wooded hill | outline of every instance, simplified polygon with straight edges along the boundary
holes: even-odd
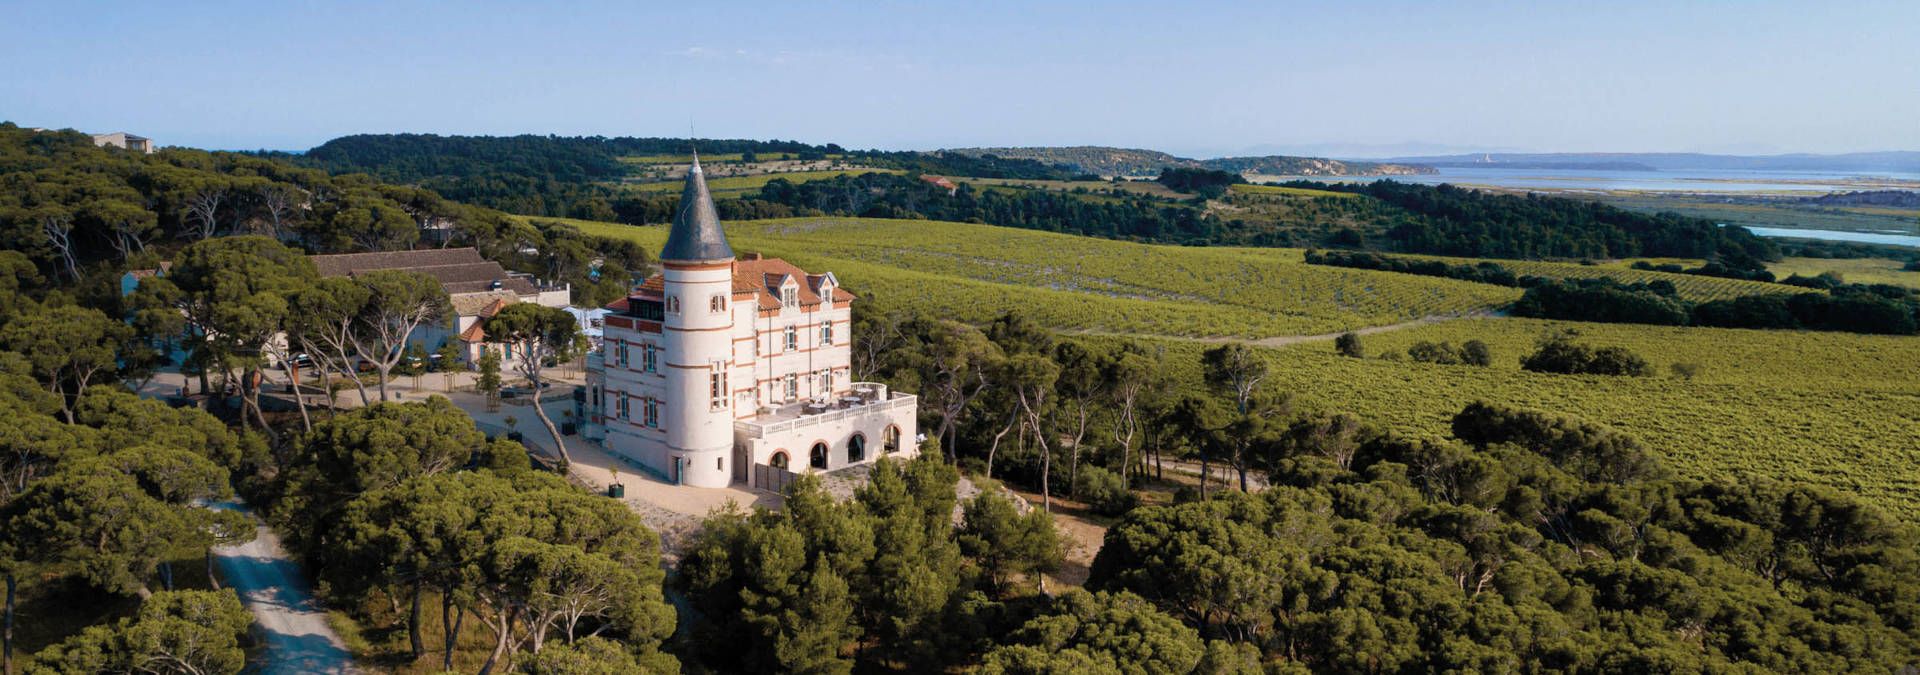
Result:
[[[1076,175],[1070,168],[1033,161],[938,152],[849,151],[837,144],[816,144],[776,140],[539,136],[445,136],[429,134],[370,134],[339,137],[303,153],[265,153],[269,157],[334,173],[367,173],[381,180],[424,187],[453,200],[526,215],[611,219],[608,204],[622,195],[617,183],[646,169],[650,164],[623,160],[667,156],[684,156],[696,149],[707,156],[740,155],[744,162],[781,159],[818,160],[833,156],[852,164],[920,173],[1030,179],[1067,179]]]
[[[234,234],[263,234],[306,253],[343,253],[408,249],[418,245],[471,245],[508,268],[574,284],[576,297],[591,302],[601,288],[590,269],[597,257],[632,270],[647,264],[646,253],[614,241],[589,243],[563,228],[534,226],[496,211],[444,199],[433,190],[387,183],[360,173],[336,173],[297,166],[278,157],[172,148],[149,154],[96,147],[87,135],[71,131],[34,131],[0,122],[0,228],[9,248],[25,255],[43,276],[62,284],[75,284],[103,299],[119,294],[110,284],[122,270],[153,267],[186,244]],[[413,162],[455,165],[446,155],[433,155]],[[422,241],[431,232],[444,232],[442,240]]]
[[[1228,157],[1201,160],[1180,157],[1159,151],[1098,146],[1072,146],[1068,147],[1003,147],[954,149],[949,152],[978,156],[987,155],[1015,159],[1027,159],[1069,166],[1079,171],[1104,176],[1152,176],[1167,168],[1196,168],[1255,174],[1297,176],[1402,175],[1435,173],[1433,168],[1419,165],[1348,161],[1319,158],[1274,155],[1270,156]]]
[[[1303,167],[1262,164],[1264,157],[1198,161],[1159,153],[1105,148],[974,149],[930,153],[849,151],[837,145],[774,141],[699,139],[698,147],[712,154],[754,155],[758,159],[835,156],[855,165],[902,170],[900,175],[866,174],[807,180],[772,178],[757,192],[718,203],[724,218],[743,219],[822,215],[967,221],[1132,240],[1193,245],[1328,247],[1502,258],[1660,256],[1727,259],[1744,268],[1778,256],[1773,245],[1739,228],[1719,228],[1709,221],[1666,214],[1642,214],[1575,199],[1491,195],[1464,189],[1384,182],[1368,184],[1297,184],[1314,191],[1283,195],[1232,193],[1222,201],[1158,198],[1078,180],[1070,190],[1057,188],[1089,169],[1118,167],[1121,161],[1218,165],[1230,171],[1306,171]],[[368,135],[336,139],[290,161],[335,172],[361,172],[430,189],[449,198],[521,214],[643,224],[665,222],[674,211],[678,195],[620,190],[617,179],[633,169],[620,158],[684,152],[696,142],[682,139],[532,136],[494,137],[414,135]],[[1054,186],[962,186],[953,191],[922,181],[915,174],[1029,180]],[[1323,166],[1327,173],[1400,170],[1407,167]],[[999,155],[1001,151],[1028,152],[1029,156]]]

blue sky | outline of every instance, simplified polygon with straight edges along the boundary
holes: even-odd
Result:
[[[0,117],[25,125],[133,131],[167,143],[216,148],[303,149],[341,134],[373,132],[686,135],[690,122],[700,136],[795,139],[882,148],[1093,144],[1156,148],[1199,157],[1260,151],[1339,155],[1471,150],[1584,151],[1829,152],[1920,148],[1920,2],[1724,3],[1553,2],[1077,3],[734,2],[602,3],[377,2],[0,2]]]

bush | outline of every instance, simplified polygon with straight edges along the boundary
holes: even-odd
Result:
[[[1347,332],[1338,336],[1335,341],[1336,352],[1342,356],[1353,358],[1364,358],[1364,349],[1357,333]]]
[[[1483,367],[1491,366],[1493,359],[1490,349],[1485,343],[1479,340],[1469,340],[1463,344],[1461,351],[1461,361],[1468,365]]]
[[[1643,359],[1622,347],[1604,347],[1596,349],[1576,342],[1577,331],[1567,330],[1547,335],[1541,340],[1537,351],[1522,361],[1522,368],[1529,371],[1563,374],[1588,374],[1626,376],[1644,376],[1651,373],[1651,366]]]
[[[1670,369],[1674,377],[1681,379],[1686,379],[1691,380],[1699,374],[1701,368],[1698,364],[1677,362],[1670,365]]]
[[[1408,350],[1408,356],[1412,361],[1448,365],[1458,364],[1462,362],[1459,352],[1448,342],[1435,343],[1426,341],[1420,341],[1411,346]]]
[[[1134,506],[1136,502],[1134,495],[1125,487],[1119,474],[1097,466],[1087,466],[1080,469],[1075,492],[1081,500],[1087,503],[1097,512],[1104,515],[1115,516],[1123,514]]]
[[[1591,374],[1622,376],[1645,376],[1651,374],[1651,367],[1646,361],[1623,347],[1604,347],[1594,350],[1592,358],[1588,361],[1585,372]]]

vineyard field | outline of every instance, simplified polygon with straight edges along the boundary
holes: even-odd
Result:
[[[886,307],[917,310],[969,320],[985,320],[1015,306],[1058,328],[1146,335],[1261,337],[1318,334],[1425,318],[1483,312],[1518,298],[1518,289],[1394,273],[1305,265],[1301,250],[1161,246],[966,223],[884,219],[798,218],[727,223],[728,235],[736,250],[753,250],[788,259],[806,268],[833,271],[847,286]],[[665,228],[571,221],[588,233],[631,238],[656,247],[664,242]]]
[[[1364,196],[1353,193],[1324,190],[1266,185],[1244,184],[1236,184],[1229,187],[1231,192],[1256,195],[1317,198],[1360,199]]]
[[[829,179],[844,175],[857,175],[869,173],[900,173],[896,170],[884,169],[848,169],[842,170],[798,171],[765,173],[742,176],[714,177],[706,180],[711,193],[717,197],[738,196],[759,190],[772,180],[782,179],[795,183]],[[623,184],[623,189],[645,193],[678,193],[684,185],[678,180]]]
[[[1505,318],[1460,318],[1367,335],[1362,341],[1370,355],[1404,350],[1414,342],[1483,340],[1493,349],[1496,364],[1487,368],[1335,356],[1330,339],[1262,350],[1273,365],[1272,386],[1295,393],[1304,408],[1349,412],[1399,433],[1442,436],[1452,415],[1476,399],[1553,411],[1608,425],[1639,437],[1684,475],[1701,478],[1752,475],[1802,479],[1863,495],[1909,520],[1920,515],[1920,338],[1821,333],[1574,323]],[[1135,340],[1164,350],[1171,372],[1196,387],[1203,339],[1314,335],[1430,317],[1472,315],[1517,299],[1520,290],[1430,277],[1303,264],[1301,250],[1172,247],[970,224],[905,220],[802,218],[726,224],[734,249],[784,257],[804,268],[831,271],[876,307],[916,310],[978,323],[1015,308],[1048,326],[1098,341]],[[1654,377],[1562,376],[1521,371],[1517,362],[1544,332],[1574,326],[1588,343],[1628,347],[1657,367]],[[1523,273],[1670,280],[1695,299],[1801,289],[1782,285],[1564,263],[1505,262]],[[628,238],[657,249],[664,242],[665,228],[571,221],[589,234]],[[1691,379],[1671,374],[1674,362],[1698,366]]]
[[[1813,276],[1826,272],[1836,272],[1850,283],[1888,284],[1920,289],[1920,271],[1907,271],[1903,269],[1905,262],[1882,258],[1842,259],[1808,258],[1787,258],[1769,265],[1770,271],[1782,278],[1795,274]]]
[[[1887,343],[1858,342],[1828,333],[1806,335],[1807,343],[1830,341],[1821,351],[1774,350],[1790,342],[1757,331],[1677,330],[1711,332],[1682,339],[1678,350],[1703,363],[1704,374],[1692,380],[1669,377],[1564,376],[1521,371],[1514,365],[1539,327],[1518,323],[1475,336],[1494,345],[1497,368],[1340,357],[1326,340],[1264,351],[1273,369],[1270,386],[1293,393],[1302,409],[1352,413],[1379,427],[1414,436],[1446,437],[1451,417],[1473,400],[1482,400],[1552,411],[1607,425],[1640,438],[1681,475],[1702,479],[1748,475],[1801,480],[1859,494],[1909,521],[1920,519],[1920,380],[1899,373],[1871,374],[1895,358],[1910,372],[1920,360],[1920,338],[1892,338]],[[1513,319],[1448,322],[1364,339],[1373,351],[1417,339],[1458,339],[1476,323],[1498,326]],[[1199,386],[1199,354],[1207,345],[1192,341],[1140,340],[1160,348],[1186,387]],[[1667,359],[1654,347],[1676,336],[1656,333],[1633,340],[1657,363]],[[1600,343],[1604,326],[1582,325]],[[1717,345],[1727,349],[1725,358],[1707,355]]]
[[[1535,349],[1538,338],[1563,329],[1577,330],[1580,341],[1597,347],[1620,346],[1646,359],[1659,377],[1671,377],[1673,364],[1690,364],[1696,367],[1692,380],[1704,384],[1724,384],[1760,387],[1805,386],[1866,389],[1920,393],[1920,337],[1804,331],[1760,330],[1594,323],[1515,318],[1454,320],[1368,336],[1362,342],[1370,356],[1392,352],[1403,353],[1417,341],[1449,342],[1457,346],[1471,339],[1487,343],[1496,358],[1492,368],[1519,371],[1521,359]],[[1812,354],[1828,354],[1832,358],[1806,358]]]
[[[952,176],[948,178],[956,182],[969,183],[977,186],[1062,191],[1084,190],[1090,193],[1103,193],[1115,190],[1128,193],[1173,199],[1189,197],[1172,190],[1155,181],[1133,181],[1129,180],[1113,181],[1083,180],[1079,181],[1026,179],[1006,179]]]
[[[1777,293],[1805,293],[1807,289],[1782,284],[1667,272],[1634,269],[1622,265],[1606,264],[1587,265],[1573,262],[1462,258],[1425,255],[1407,255],[1403,257],[1446,261],[1453,264],[1497,263],[1520,275],[1567,279],[1611,278],[1624,283],[1647,282],[1663,280],[1672,282],[1683,298],[1697,302],[1733,298],[1747,295]]]

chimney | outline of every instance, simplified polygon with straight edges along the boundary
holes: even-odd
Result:
[[[762,259],[761,253],[757,251],[749,251],[743,253],[741,259],[745,261],[758,261]]]

